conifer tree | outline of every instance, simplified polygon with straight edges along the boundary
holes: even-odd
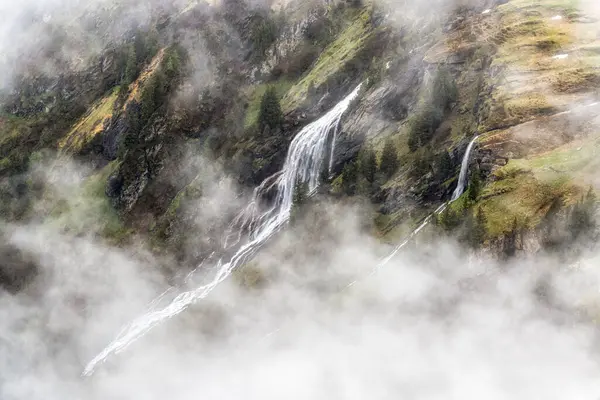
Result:
[[[155,30],[150,30],[147,35],[145,46],[145,52],[146,60],[150,59],[156,55],[159,49],[159,43],[158,32]]]
[[[344,167],[342,174],[342,186],[345,193],[350,196],[356,194],[356,189],[358,177],[358,169],[355,161],[347,163]]]
[[[471,245],[474,247],[481,245],[484,242],[486,234],[486,223],[487,221],[484,213],[481,207],[478,207],[477,211],[475,215],[475,219],[474,223],[473,230],[471,237]]]
[[[592,188],[590,188],[585,196],[576,204],[572,208],[569,217],[568,226],[572,239],[576,239],[583,235],[593,234],[596,229],[596,224],[595,217],[597,209],[596,196]]]
[[[146,83],[143,88],[140,97],[141,114],[140,116],[141,120],[141,124],[144,125],[149,119],[153,113],[156,108],[157,104],[156,104],[159,81],[156,75],[153,75]]]
[[[321,184],[325,184],[329,183],[330,177],[329,169],[327,164],[324,163],[320,171],[319,176],[319,183]]]
[[[467,197],[469,201],[474,202],[476,201],[478,197],[481,190],[481,184],[482,186],[481,177],[479,171],[475,171],[472,175],[467,191]]]
[[[452,168],[452,160],[450,155],[447,151],[443,151],[439,157],[437,164],[437,175],[440,179],[448,175]]]
[[[309,190],[308,182],[304,182],[300,179],[298,177],[295,183],[292,197],[292,207],[290,211],[290,219],[293,224],[296,221],[301,207],[306,201],[308,197],[308,188]]]
[[[510,231],[504,233],[503,242],[503,254],[505,258],[513,257],[516,253],[519,234],[519,226],[518,222],[517,217],[515,217]]]
[[[391,139],[387,139],[384,145],[379,167],[380,170],[388,179],[392,177],[399,167],[399,163],[396,146]]]
[[[131,84],[136,78],[138,73],[137,60],[135,48],[134,46],[130,46],[128,52],[125,70],[124,80],[123,84],[127,85]]]
[[[308,182],[304,182],[299,179],[298,178],[294,186],[293,196],[292,201],[293,205],[297,206],[305,203],[308,195]]]
[[[163,69],[166,76],[167,81],[170,83],[178,77],[180,73],[181,67],[181,58],[179,52],[176,48],[172,47],[167,50],[165,57],[165,59],[162,70]]]
[[[367,148],[361,152],[360,163],[360,171],[362,175],[369,183],[374,183],[376,175],[378,166],[377,165],[377,160],[375,152],[371,148]]]
[[[283,115],[280,103],[275,87],[269,87],[265,92],[261,100],[260,109],[258,120],[259,126],[261,132],[267,127],[273,130],[279,127],[283,120]]]

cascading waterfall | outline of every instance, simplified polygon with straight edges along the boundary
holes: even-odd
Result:
[[[470,155],[475,143],[479,136],[475,136],[469,144],[462,161],[457,186],[449,202],[443,204],[431,214],[427,216],[423,222],[401,243],[385,258],[380,262],[378,264],[373,272],[374,273],[377,269],[386,264],[415,236],[426,226],[429,224],[434,215],[442,213],[448,205],[457,200],[463,193],[467,184],[468,174],[468,170],[470,159]]]
[[[451,203],[452,202],[458,199],[463,193],[467,184],[468,173],[468,169],[470,158],[470,154],[475,143],[479,136],[476,136],[469,144],[467,148],[461,164],[461,169],[459,174],[458,183],[456,188],[451,199]]]
[[[109,355],[119,353],[162,321],[177,315],[197,301],[206,297],[213,289],[227,278],[235,268],[243,264],[275,233],[288,221],[293,204],[293,191],[298,182],[307,184],[309,193],[314,193],[318,186],[328,145],[333,133],[333,142],[336,137],[341,118],[351,103],[358,95],[362,83],[324,116],[303,128],[292,141],[282,171],[266,179],[255,191],[253,199],[246,209],[233,223],[240,229],[250,229],[249,241],[242,245],[226,263],[218,262],[216,274],[209,283],[192,290],[182,292],[163,308],[150,310],[125,327],[117,337],[104,350],[91,360],[83,371],[83,375],[90,375],[98,364],[104,362]],[[260,197],[266,191],[276,187],[277,191],[274,205],[264,213],[260,213],[259,208]],[[240,243],[242,234],[239,230],[234,244]],[[231,248],[227,241],[232,235],[226,235],[225,248]],[[328,167],[331,171],[331,160]]]

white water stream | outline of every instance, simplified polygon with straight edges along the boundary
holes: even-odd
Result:
[[[466,187],[467,186],[468,170],[471,152],[475,143],[479,136],[475,136],[469,144],[467,148],[461,164],[461,169],[459,174],[458,183],[456,188],[451,199],[451,202],[455,201],[463,194]]]
[[[382,266],[386,264],[405,246],[409,243],[412,238],[416,236],[419,232],[429,224],[434,215],[442,213],[448,205],[457,200],[463,194],[468,182],[468,172],[470,156],[475,143],[479,136],[475,136],[469,144],[463,157],[457,185],[450,201],[441,205],[434,212],[427,216],[421,224],[401,243],[385,258],[376,266],[374,272]]]
[[[274,234],[288,221],[293,203],[294,188],[298,182],[307,183],[309,193],[313,193],[319,185],[319,176],[322,171],[327,154],[328,144],[331,140],[330,171],[332,166],[333,148],[342,116],[352,102],[358,95],[361,84],[356,89],[321,118],[306,126],[299,132],[291,143],[283,169],[278,173],[266,179],[255,191],[253,200],[233,223],[238,229],[237,234],[228,234],[225,241],[225,249],[229,249],[240,242],[243,235],[242,231],[247,228],[250,232],[248,241],[240,247],[225,264],[220,259],[217,264],[215,276],[206,284],[195,289],[180,293],[165,307],[158,309],[151,308],[148,312],[127,325],[111,343],[87,364],[82,375],[90,375],[100,363],[104,362],[110,355],[119,353],[154,327],[165,320],[177,315],[199,300],[204,298],[231,274],[233,270],[243,264]],[[265,212],[261,212],[259,205],[261,195],[274,188],[278,190],[273,206]],[[236,238],[233,244],[228,243],[231,237]]]

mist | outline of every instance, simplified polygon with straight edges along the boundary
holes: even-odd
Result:
[[[44,213],[61,207],[60,219],[35,219],[20,223],[0,223],[5,244],[36,264],[36,274],[22,291],[12,292],[0,289],[0,398],[4,400],[137,399],[369,399],[591,399],[600,399],[599,316],[600,252],[595,245],[572,262],[544,252],[504,261],[465,248],[455,238],[429,232],[407,245],[373,274],[374,269],[394,248],[371,235],[373,205],[364,199],[355,202],[316,194],[299,217],[280,231],[258,253],[203,299],[173,318],[164,321],[122,351],[111,356],[89,376],[82,376],[85,367],[127,324],[146,311],[159,308],[163,302],[156,297],[205,283],[215,264],[211,258],[188,281],[173,289],[173,275],[185,276],[198,265],[181,265],[181,261],[154,251],[151,244],[138,237],[120,244],[103,239],[101,233],[107,226],[106,203],[86,192],[85,183],[95,172],[87,165],[62,154],[32,167],[34,179],[44,182],[45,194],[30,207]],[[0,29],[0,88],[9,87],[28,64],[53,75],[60,66],[37,64],[37,52],[51,43],[45,32],[65,29],[69,43],[60,49],[63,60],[76,70],[134,26],[147,24],[157,7],[181,11],[188,2],[129,2],[61,0],[27,0],[18,4],[0,3],[5,22]],[[250,200],[249,190],[228,176],[220,164],[199,154],[187,154],[174,169],[189,171],[195,189],[203,194],[199,200],[186,202],[182,208],[190,227],[182,246],[186,261],[204,258],[207,248],[222,239],[228,223]],[[191,54],[192,73],[187,85],[208,87],[216,72],[200,36],[186,31],[180,38]],[[384,2],[403,23],[429,17],[430,3],[416,2],[403,14],[405,5]],[[79,23],[91,9],[104,11],[102,23],[90,31]],[[570,127],[583,119],[597,126],[596,109],[585,109],[566,122]],[[539,130],[530,126],[516,132],[521,140],[532,140]],[[446,1],[439,6],[455,6],[456,2]],[[261,6],[274,5],[266,1],[254,1]]]
[[[42,270],[34,285],[16,295],[2,294],[0,389],[3,399],[40,398],[196,398],[200,395],[207,398],[394,398],[405,396],[417,399],[446,398],[596,398],[600,392],[596,316],[590,313],[597,304],[598,273],[593,269],[598,253],[586,254],[586,263],[574,269],[547,258],[503,264],[469,256],[453,241],[445,238],[405,250],[372,276],[365,278],[388,248],[361,233],[361,218],[354,206],[320,205],[318,213],[328,215],[317,238],[305,234],[314,231],[311,212],[292,230],[287,230],[261,252],[254,261],[218,287],[208,298],[168,321],[98,368],[94,376],[81,378],[82,367],[128,319],[139,313],[165,285],[153,272],[152,262],[127,250],[107,247],[89,238],[73,238],[36,226],[15,228],[10,242],[36,257]],[[243,283],[249,268],[260,277],[252,286]],[[345,291],[343,287],[353,279],[360,281]]]

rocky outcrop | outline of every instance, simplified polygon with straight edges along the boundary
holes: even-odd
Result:
[[[272,72],[276,75],[283,73],[288,73],[293,69],[297,69],[302,73],[303,65],[306,67],[312,63],[318,54],[312,52],[308,45],[305,49],[299,48],[304,44],[306,39],[311,37],[311,34],[319,29],[321,25],[324,27],[325,10],[322,7],[316,6],[311,8],[305,13],[297,13],[302,15],[298,20],[294,20],[286,26],[275,43],[266,51],[265,58],[261,63],[250,70],[250,78],[254,81],[260,81],[271,76]]]
[[[116,51],[108,50],[106,53],[93,59],[85,69],[79,70],[61,68],[60,74],[49,74],[34,67],[21,75],[13,84],[13,89],[4,100],[3,108],[7,112],[14,115],[24,117],[50,112],[54,108],[60,108],[65,107],[69,104],[74,106],[83,112],[89,105],[103,93],[117,84],[119,77],[119,72],[116,60],[117,55]]]
[[[410,110],[414,108],[418,91],[423,79],[422,65],[418,58],[414,58],[394,75],[377,84],[374,90],[365,90],[366,95],[360,99],[356,107],[351,108],[343,120],[340,134],[336,143],[334,158],[334,164],[338,167],[354,157],[365,140],[372,140],[377,137],[385,137],[397,133],[403,121],[408,117]],[[368,86],[368,81],[363,84]]]

